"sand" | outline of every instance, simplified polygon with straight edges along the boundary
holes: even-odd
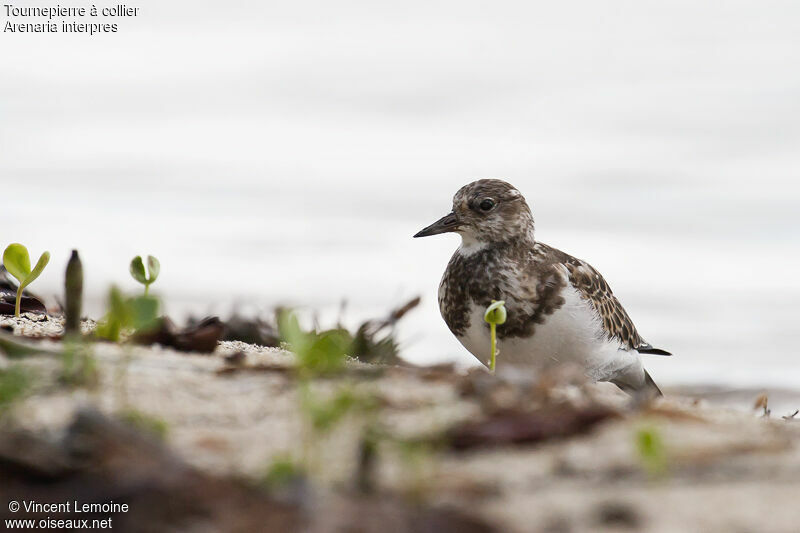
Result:
[[[619,413],[581,434],[529,445],[505,446],[457,452],[441,446],[409,452],[389,439],[379,445],[373,481],[376,493],[409,494],[433,505],[446,505],[479,516],[500,531],[525,532],[683,531],[797,533],[800,529],[800,420],[781,418],[788,413],[773,411],[768,418],[750,407],[758,392],[738,390],[735,402],[720,402],[720,391],[666,390],[667,396],[644,409],[633,408],[628,397],[609,384],[575,384],[547,389],[548,402],[567,402],[578,407],[597,403]],[[0,355],[0,369],[16,363],[36,372],[35,388],[0,420],[7,427],[24,427],[40,434],[59,435],[79,410],[90,407],[111,415],[132,409],[166,423],[166,445],[184,460],[204,472],[260,480],[277,456],[301,457],[306,436],[291,352],[236,342],[222,342],[213,354],[186,354],[159,347],[123,346],[101,343],[93,345],[99,380],[92,388],[58,386],[61,342],[44,340],[35,345],[46,353],[12,361]],[[425,440],[457,424],[485,419],[502,408],[517,408],[531,397],[528,380],[459,374],[451,369],[424,369],[374,366],[352,361],[343,375],[320,380],[312,386],[318,395],[330,394],[344,386],[378,399],[381,426],[398,441]],[[351,487],[357,468],[359,436],[370,418],[352,415],[327,435],[316,439],[313,484],[332,493]],[[61,320],[0,317],[0,326],[10,325],[16,333],[45,336],[59,333]],[[637,449],[637,437],[643,429],[663,440],[664,471],[656,472]],[[242,351],[244,358],[235,366],[225,357]],[[798,397],[784,392],[786,402]]]

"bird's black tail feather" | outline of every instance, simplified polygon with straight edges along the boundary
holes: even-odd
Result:
[[[639,353],[655,355],[669,356],[673,355],[670,352],[660,349],[654,347],[648,344],[647,345],[643,345],[636,348]]]

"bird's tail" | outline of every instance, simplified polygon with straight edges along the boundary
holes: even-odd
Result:
[[[644,384],[631,385],[629,382],[621,381],[618,378],[610,381],[627,393],[640,399],[651,399],[663,396],[663,393],[646,370],[644,370]]]
[[[644,389],[648,391],[653,397],[662,397],[663,393],[646,370],[644,371],[645,377],[645,384]]]

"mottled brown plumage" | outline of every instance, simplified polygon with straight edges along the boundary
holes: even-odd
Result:
[[[532,335],[537,324],[543,323],[545,318],[563,305],[564,300],[560,293],[566,282],[561,274],[566,269],[568,280],[592,306],[601,318],[603,330],[607,336],[632,349],[651,348],[640,336],[633,323],[605,280],[591,265],[543,243],[535,243],[530,247],[527,242],[512,241],[490,246],[470,256],[453,255],[441,283],[450,289],[442,291],[441,305],[448,328],[457,336],[462,335],[469,326],[469,309],[471,302],[485,308],[494,300],[506,299],[512,291],[516,291],[515,298],[508,301],[509,316],[506,324],[497,330],[500,338]],[[509,264],[514,264],[517,271],[523,274],[525,280],[513,289],[506,271]],[[516,299],[524,299],[533,304],[528,308],[514,308]]]

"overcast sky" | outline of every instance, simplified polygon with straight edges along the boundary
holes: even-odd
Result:
[[[278,301],[330,309],[346,296],[355,315],[386,309],[408,295],[423,294],[423,307],[403,330],[415,359],[465,355],[438,317],[435,288],[457,239],[451,236],[412,242],[410,235],[447,212],[454,190],[477,177],[504,177],[521,189],[532,205],[540,239],[591,262],[604,273],[647,339],[686,356],[656,366],[669,379],[782,380],[800,384],[793,338],[800,292],[798,243],[800,187],[800,5],[796,2],[370,2],[147,2],[136,19],[118,19],[119,33],[104,35],[0,35],[0,181],[5,196],[0,216],[3,240],[27,243],[35,254],[49,248],[54,261],[37,284],[42,291],[56,293],[70,248],[79,247],[86,263],[88,292],[98,303],[112,281],[132,289],[126,266],[132,255],[152,253],[161,258],[163,275],[156,285],[175,311],[224,312],[236,301],[267,308]]]

